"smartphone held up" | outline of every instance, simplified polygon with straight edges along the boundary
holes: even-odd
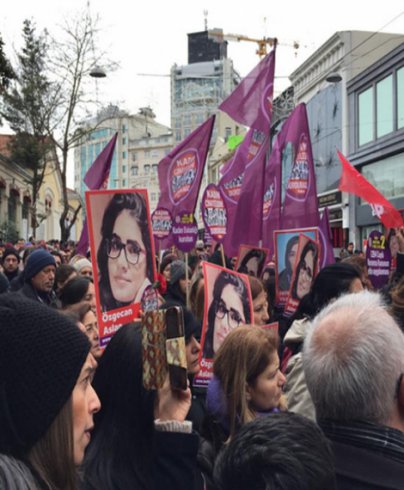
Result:
[[[168,374],[170,381],[171,388],[178,390],[187,390],[187,369],[185,345],[183,312],[181,307],[176,306],[172,306],[164,310],[145,311],[142,320],[143,366],[143,386],[148,390],[161,388]]]

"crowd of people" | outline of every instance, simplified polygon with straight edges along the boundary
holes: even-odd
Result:
[[[96,259],[76,253],[73,242],[0,243],[0,488],[12,490],[248,490],[403,489],[404,483],[404,229],[396,229],[397,254],[388,284],[377,292],[368,277],[365,258],[349,244],[348,252],[315,273],[319,253],[310,240],[305,250],[302,276],[314,275],[305,291],[296,273],[297,310],[288,318],[276,302],[276,282],[280,291],[290,286],[298,239],[291,239],[285,248],[285,268],[277,277],[273,262],[257,266],[254,253],[241,262],[239,270],[247,274],[251,297],[244,282],[231,271],[237,261],[198,240],[187,262],[179,251],[172,247],[151,263],[145,251],[150,248],[148,234],[142,230],[136,199],[124,203],[119,195],[110,204],[102,224],[100,243]],[[119,328],[105,348],[100,342],[97,314],[139,300],[149,286],[156,292],[158,307],[181,306],[189,387],[183,390],[171,388],[168,377],[159,390],[146,390],[143,384],[142,312],[137,320]],[[205,306],[203,260],[221,266],[227,266],[217,275],[210,304]],[[193,384],[203,358],[213,359],[213,375],[207,388]],[[207,327],[202,351],[201,332],[205,314]]]

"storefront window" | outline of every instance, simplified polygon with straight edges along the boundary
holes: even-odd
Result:
[[[387,199],[400,197],[404,197],[404,174],[403,170],[404,166],[404,154],[399,154],[366,166],[362,168],[362,175],[377,188]]]

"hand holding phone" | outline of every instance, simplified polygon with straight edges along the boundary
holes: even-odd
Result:
[[[174,420],[181,422],[185,420],[190,408],[192,400],[191,391],[189,387],[184,390],[173,390],[168,375],[164,384],[158,391],[158,402],[155,411],[155,417],[161,421]]]

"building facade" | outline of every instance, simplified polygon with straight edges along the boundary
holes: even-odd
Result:
[[[167,127],[167,132],[156,135],[144,135],[138,138],[129,139],[129,159],[130,163],[129,188],[144,188],[148,189],[149,202],[152,213],[157,206],[159,198],[158,163],[170,152],[173,146],[173,135]]]
[[[357,120],[354,115],[354,108],[349,98],[348,87],[352,87],[352,81],[358,79],[370,66],[381,61],[395,48],[403,42],[403,36],[397,34],[362,32],[364,31],[344,31],[336,33],[330,38],[289,77],[294,89],[295,104],[306,102],[316,174],[317,190],[321,210],[327,205],[330,211],[330,219],[333,235],[333,244],[335,248],[345,247],[349,241],[353,241],[361,249],[361,237],[356,225],[356,204],[352,197],[338,191],[341,169],[336,150],[339,150],[350,159],[353,147],[352,138],[356,130]]]
[[[349,144],[348,151],[350,161],[364,176],[370,182],[399,210],[404,211],[404,41],[401,44],[373,64],[350,81],[347,85],[347,91],[350,119],[353,123],[349,128]],[[377,216],[373,215],[370,206],[353,195],[351,199],[354,215],[356,235],[362,243],[373,229],[382,230],[382,226]]]
[[[232,91],[241,79],[233,66],[233,62],[227,58],[226,42],[218,43],[209,38],[207,30],[203,32],[188,34],[188,65],[179,66],[175,64],[171,70],[171,122],[175,145],[181,141],[213,114],[218,114],[218,106]],[[212,144],[214,144],[218,135],[216,124],[212,136]]]
[[[157,175],[158,162],[172,149],[172,134],[170,128],[156,121],[153,111],[148,107],[140,109],[138,115],[131,115],[114,106],[110,106],[99,114],[98,119],[90,121],[85,127],[97,126],[94,130],[83,137],[75,151],[74,157],[75,175],[75,189],[83,198],[87,187],[83,181],[86,173],[98,155],[105,147],[117,131],[118,136],[112,161],[108,185],[108,189],[144,188],[148,190],[151,210],[157,205],[159,189]]]
[[[60,218],[62,213],[63,203],[62,199],[63,189],[61,178],[57,166],[56,154],[51,151],[48,155],[43,180],[36,201],[36,219],[38,226],[34,232],[32,225],[32,189],[29,183],[32,178],[32,171],[17,162],[12,161],[8,148],[8,144],[13,135],[0,135],[0,238],[8,237],[12,240],[18,238],[27,241],[34,233],[36,239],[48,241],[54,239],[60,239],[61,235],[60,226]],[[80,198],[73,190],[68,191],[69,208],[68,219],[72,219],[75,210],[82,203]],[[71,229],[71,239],[77,240],[82,227],[80,215]]]

